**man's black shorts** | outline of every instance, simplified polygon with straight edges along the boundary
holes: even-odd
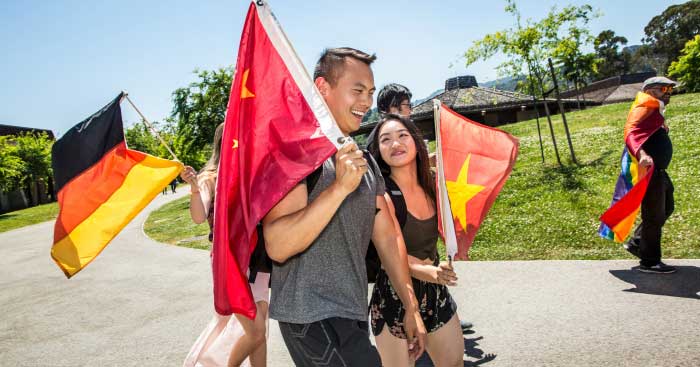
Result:
[[[357,366],[368,367],[381,366],[381,360],[375,347],[371,345],[369,337],[368,323],[360,321],[341,318],[330,318],[308,324],[299,324],[279,322],[279,326],[287,348],[296,366],[310,367],[321,366]]]

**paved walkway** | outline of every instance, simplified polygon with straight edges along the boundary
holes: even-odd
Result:
[[[209,320],[212,310],[209,258],[208,252],[160,244],[147,238],[140,229],[149,211],[188,192],[184,187],[177,195],[160,196],[124,230],[93,263],[71,280],[66,279],[49,256],[53,222],[39,224],[0,234],[0,366],[179,366],[194,340]],[[679,266],[678,274],[651,275],[634,272],[634,261],[550,261],[457,263],[460,285],[451,289],[459,305],[460,316],[474,323],[474,333],[465,336],[465,366],[700,366],[700,260],[669,260],[670,264]],[[292,365],[275,322],[270,323],[269,366]]]

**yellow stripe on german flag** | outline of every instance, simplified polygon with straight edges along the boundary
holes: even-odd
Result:
[[[52,258],[69,278],[81,270],[94,259],[119,232],[169,183],[179,174],[183,167],[181,163],[155,157],[127,148],[123,137],[123,127],[119,105],[122,94],[97,113],[74,127],[55,143],[52,150],[52,160],[60,210],[54,229],[54,242],[51,252]]]

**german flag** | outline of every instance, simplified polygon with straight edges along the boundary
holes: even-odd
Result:
[[[120,105],[123,92],[109,104],[71,129],[52,146],[52,164],[60,211],[55,224],[51,256],[69,279],[93,260],[120,231],[131,220],[181,172],[182,163],[154,157],[144,153],[128,149],[125,143]]]

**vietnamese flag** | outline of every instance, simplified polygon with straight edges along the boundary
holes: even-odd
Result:
[[[256,225],[291,189],[318,167],[341,146],[343,136],[321,96],[266,3],[262,1],[253,1],[250,6],[241,36],[235,77],[232,84],[226,116],[216,190],[214,236],[212,254],[215,310],[222,315],[238,313],[253,319],[255,315],[255,307],[247,277],[250,257],[257,243]]]
[[[183,167],[181,163],[151,156],[141,152],[128,149],[124,137],[120,103],[123,92],[106,106],[65,133],[52,147],[52,167],[58,195],[59,214],[54,227],[54,238],[51,255],[68,279],[87,266],[132,219],[179,174]]]
[[[447,246],[448,254],[457,260],[468,260],[468,251],[480,226],[512,170],[516,160],[518,151],[518,140],[506,132],[474,122],[458,114],[435,99],[435,112],[437,139],[437,175],[439,227]]]

